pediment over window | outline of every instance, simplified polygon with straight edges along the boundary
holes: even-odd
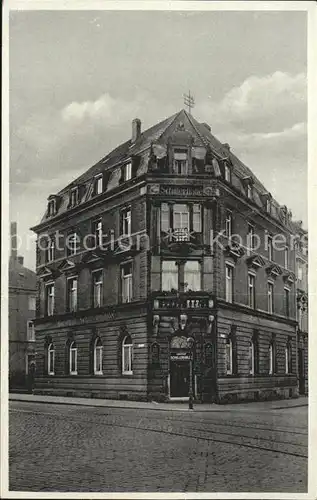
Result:
[[[71,261],[67,259],[66,259],[61,262],[62,263],[58,266],[58,270],[61,272],[64,272],[70,270],[74,270],[76,267],[76,265]]]
[[[279,266],[274,264],[274,265],[269,266],[266,270],[267,274],[273,278],[275,279],[278,276],[282,275],[282,270]]]
[[[101,258],[99,254],[97,252],[97,248],[96,251],[92,251],[85,254],[83,256],[81,260],[82,263],[84,264],[88,264],[93,263],[100,260]]]
[[[296,278],[294,273],[290,272],[283,274],[283,279],[286,284],[290,284],[290,285],[294,283]]]
[[[245,251],[241,245],[239,243],[232,240],[231,240],[229,244],[225,247],[225,252],[228,257],[232,257],[235,261],[240,258],[244,255]]]
[[[265,262],[263,258],[259,255],[254,255],[250,257],[249,257],[246,262],[249,267],[257,270],[265,265]]]
[[[52,269],[46,266],[40,268],[37,272],[38,277],[43,278],[52,278],[54,274],[54,273]]]

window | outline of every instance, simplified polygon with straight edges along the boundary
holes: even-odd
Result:
[[[103,373],[102,366],[102,360],[103,348],[102,343],[100,338],[99,337],[95,340],[94,349],[94,374],[101,374]]]
[[[233,266],[229,264],[226,264],[226,283],[225,287],[226,297],[226,301],[232,303],[233,301]]]
[[[249,256],[251,251],[254,249],[254,229],[253,225],[249,224],[248,223],[248,227],[247,244],[247,252]]]
[[[187,205],[179,204],[175,204],[173,208],[173,238],[177,241],[189,241],[189,209]]]
[[[226,210],[225,228],[225,233],[228,238],[230,238],[232,234],[232,214],[231,210]]]
[[[93,308],[97,308],[102,306],[103,296],[103,277],[102,270],[97,270],[99,271],[94,271],[92,276],[93,278]]]
[[[67,289],[68,297],[68,301],[67,308],[69,312],[75,312],[77,309],[77,278],[69,278],[67,284],[68,285]]]
[[[95,245],[98,247],[102,246],[103,240],[103,230],[102,219],[98,219],[92,222],[92,231],[94,235],[95,241]]]
[[[72,207],[76,206],[79,202],[79,194],[78,187],[77,187],[70,189],[70,199],[69,206]]]
[[[202,231],[201,224],[201,205],[199,204],[194,204],[193,207],[193,231],[196,232],[200,233]]]
[[[302,281],[303,277],[303,270],[302,266],[300,262],[298,262],[297,265],[297,277],[298,281]]]
[[[248,303],[249,307],[254,308],[255,308],[255,276],[252,274],[248,274]]]
[[[124,181],[127,181],[131,179],[132,177],[132,163],[130,162],[125,165],[124,166]]]
[[[56,213],[56,199],[50,199],[48,203],[48,216],[54,216]]]
[[[151,363],[154,365],[159,365],[160,363],[160,347],[158,343],[156,342],[154,342],[151,346]]]
[[[274,309],[274,294],[273,296],[274,290],[274,286],[272,282],[268,282],[268,311],[271,315],[273,313]]]
[[[164,260],[166,261],[162,261],[162,291],[165,291],[178,290],[179,286],[178,281],[178,266],[176,261],[168,260]]]
[[[269,374],[271,375],[273,374],[275,370],[274,371],[275,361],[275,347],[273,342],[271,342],[269,348]]]
[[[28,309],[31,311],[35,311],[36,309],[36,297],[31,297],[31,295],[28,299]]]
[[[302,331],[303,329],[303,311],[301,305],[298,309],[298,322],[299,330]]]
[[[165,232],[168,232],[170,228],[170,209],[168,204],[166,203],[162,203],[161,206],[161,230]]]
[[[267,239],[268,249],[268,260],[271,261],[273,260],[273,240],[272,236],[269,235]]]
[[[287,246],[284,251],[284,266],[287,270],[288,269],[289,263],[289,250]]]
[[[124,264],[121,268],[121,284],[122,298],[122,302],[125,303],[131,302],[132,298],[132,263],[126,263],[128,264]]]
[[[201,266],[199,261],[186,261],[184,267],[184,291],[197,291],[201,290]]]
[[[253,340],[249,342],[249,351],[248,355],[249,359],[249,374],[254,375],[255,371],[255,348]]]
[[[73,232],[68,235],[66,239],[66,250],[67,256],[71,256],[76,254],[78,251],[78,237],[76,232]]]
[[[72,341],[69,348],[69,371],[70,375],[77,375],[77,346],[75,341]]]
[[[126,208],[121,211],[121,219],[120,223],[121,229],[121,235],[128,236],[132,235],[131,234],[131,210],[130,208]]]
[[[247,186],[247,196],[250,200],[252,197],[252,187],[250,183],[248,183]]]
[[[288,341],[287,345],[285,348],[285,373],[288,374],[292,373],[292,348],[291,341]]]
[[[48,375],[54,375],[55,371],[55,351],[53,343],[50,343],[47,350],[47,356],[48,364],[47,368],[48,372]]]
[[[232,340],[229,338],[227,338],[226,343],[226,349],[225,353],[226,359],[226,373],[227,375],[231,375],[233,372],[233,367],[232,344]]]
[[[178,175],[187,175],[188,173],[188,155],[187,150],[177,149],[174,150],[174,155],[173,172]]]
[[[131,336],[127,336],[123,339],[122,346],[122,373],[125,374],[131,374],[133,373],[132,369],[133,353],[133,347],[132,340]]]
[[[103,175],[101,174],[97,176],[96,176],[94,180],[94,195],[97,195],[102,193],[103,191]]]
[[[284,310],[285,316],[289,317],[290,310],[289,309],[289,302],[290,290],[288,288],[284,288]]]
[[[35,333],[34,322],[32,320],[28,320],[30,321],[27,321],[27,340],[32,342],[35,341]]]
[[[52,316],[54,313],[54,284],[47,284],[46,287],[46,313],[48,316]]]
[[[228,164],[225,163],[225,179],[227,182],[231,182],[231,170]]]
[[[55,242],[51,237],[48,241],[46,251],[46,263],[54,261],[55,257]]]

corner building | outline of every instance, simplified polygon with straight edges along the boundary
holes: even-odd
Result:
[[[192,381],[195,400],[215,403],[297,396],[297,335],[295,285],[295,253],[293,248],[291,215],[287,208],[278,204],[254,175],[230,150],[229,145],[220,143],[212,134],[209,125],[199,122],[183,110],[142,133],[140,119],[132,120],[132,138],[118,147],[59,193],[50,195],[43,220],[33,229],[38,235],[37,256],[38,291],[36,329],[37,372],[36,393],[47,394],[162,401],[188,397],[191,355],[193,360]],[[195,340],[190,350],[187,340],[190,336]],[[278,251],[274,238],[280,238]]]

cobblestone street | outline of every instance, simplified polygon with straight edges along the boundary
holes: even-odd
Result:
[[[184,407],[183,411],[168,411],[126,408],[85,407],[13,401],[10,405],[10,426],[9,458],[10,490],[36,491],[127,492],[255,492],[307,492],[307,407],[288,408],[271,410],[225,410],[214,412],[199,412],[199,407],[191,412]]]

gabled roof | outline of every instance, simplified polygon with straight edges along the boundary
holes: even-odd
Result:
[[[243,179],[250,178],[252,182],[254,191],[254,202],[260,207],[264,206],[263,195],[269,192],[248,167],[232,152],[227,144],[222,144],[211,132],[208,125],[199,122],[191,115],[182,109],[182,110],[167,118],[141,133],[137,140],[133,144],[131,139],[118,146],[89,169],[59,192],[60,202],[57,216],[68,210],[68,194],[71,187],[80,184],[82,189],[81,205],[90,199],[88,194],[92,192],[92,184],[94,177],[100,173],[106,173],[107,180],[110,175],[112,180],[108,186],[107,191],[119,185],[119,166],[133,156],[140,156],[142,168],[138,170],[137,176],[147,171],[149,159],[149,151],[152,144],[165,144],[173,139],[173,135],[181,123],[186,133],[190,132],[193,146],[208,148],[214,157],[220,159],[227,159],[231,163],[233,172],[232,181],[232,186],[243,192],[245,188]],[[288,218],[284,219],[279,204],[272,199],[272,208],[271,215],[281,223],[290,226]],[[41,222],[48,220],[46,212]]]

